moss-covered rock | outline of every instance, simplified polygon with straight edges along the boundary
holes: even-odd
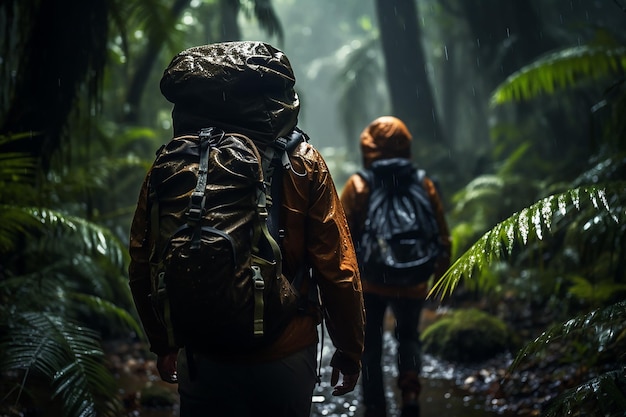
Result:
[[[425,329],[422,334],[423,351],[449,361],[466,363],[483,361],[505,351],[508,347],[509,333],[506,324],[501,320],[478,309],[461,309],[446,315]]]
[[[177,401],[177,395],[172,390],[157,384],[148,384],[141,390],[140,399],[140,403],[142,407],[151,408],[168,408],[173,406]]]

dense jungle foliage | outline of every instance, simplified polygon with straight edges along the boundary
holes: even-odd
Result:
[[[102,341],[117,338],[143,338],[127,286],[127,234],[139,186],[157,148],[171,137],[170,104],[159,95],[158,80],[173,54],[192,45],[236,39],[264,39],[284,50],[294,66],[303,107],[299,123],[326,157],[338,187],[359,165],[358,134],[370,120],[385,113],[403,117],[415,136],[414,159],[438,179],[444,195],[453,232],[454,264],[440,281],[433,284],[431,297],[452,305],[467,296],[482,300],[496,314],[497,306],[521,304],[540,318],[545,331],[521,349],[512,367],[546,353],[555,342],[572,349],[562,359],[596,370],[541,411],[546,415],[622,415],[626,409],[626,117],[626,40],[622,29],[626,20],[626,5],[619,1],[590,2],[583,0],[374,0],[322,0],[312,3],[301,0],[60,0],[5,0],[0,3],[0,234],[0,415],[16,416],[27,409],[44,409],[51,415],[82,416],[117,416],[121,411],[116,382],[106,366]]]

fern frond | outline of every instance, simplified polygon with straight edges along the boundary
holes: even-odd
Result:
[[[143,333],[142,328],[134,317],[125,309],[119,307],[112,302],[96,296],[78,293],[72,293],[69,297],[83,304],[89,308],[89,310],[101,315],[110,320],[119,322],[126,327],[132,329],[137,335],[141,335]]]
[[[33,236],[30,234],[42,226],[39,220],[23,210],[22,208],[11,205],[2,204],[0,207],[0,253],[11,251],[20,243],[20,237],[24,236],[29,237]]]
[[[59,255],[55,261],[37,266],[31,273],[15,276],[10,276],[0,280],[0,296],[20,301],[8,307],[0,304],[0,315],[28,311],[39,311],[88,321],[95,328],[113,331],[120,329],[126,334],[131,331],[141,336],[141,327],[131,313],[133,304],[126,276],[119,273],[108,273],[94,263],[92,258],[74,255],[70,257]]]
[[[51,236],[57,239],[69,238],[65,239],[66,242],[72,242],[72,247],[65,247],[64,250],[95,256],[99,255],[107,258],[113,265],[117,265],[122,268],[125,262],[126,252],[125,248],[122,244],[112,232],[106,228],[97,225],[82,218],[70,215],[49,209],[29,208],[24,208],[23,211],[39,221],[48,231],[53,232]]]
[[[483,175],[475,178],[460,192],[459,192],[452,197],[454,202],[458,207],[454,210],[463,211],[468,204],[474,201],[484,202],[486,197],[496,197],[501,194],[502,190],[504,187],[504,181],[500,176],[494,175]]]
[[[594,80],[625,72],[626,70],[626,47],[615,47],[583,45],[554,52],[543,57],[524,67],[511,75],[499,86],[495,90],[491,98],[492,106],[512,101],[528,100],[542,94],[552,94],[563,89],[574,86],[581,80]]]
[[[25,189],[34,183],[36,165],[36,159],[29,154],[20,152],[6,152],[0,152],[0,200],[3,204],[9,204],[24,203],[33,198],[33,194]],[[30,137],[30,135],[24,134],[17,134],[15,135],[0,135],[0,146],[13,143]],[[0,216],[6,216],[5,214],[0,211]],[[2,233],[0,230],[0,240]]]
[[[35,167],[35,159],[27,155],[20,153],[0,153],[0,183],[19,181],[28,183],[32,182],[33,174]],[[2,192],[2,188],[0,188],[0,196]]]
[[[508,370],[515,370],[526,358],[537,354],[545,350],[546,345],[560,339],[568,339],[583,336],[594,343],[591,349],[598,352],[606,351],[609,346],[617,341],[626,332],[626,301],[622,301],[603,308],[597,309],[589,313],[576,316],[565,322],[552,326],[533,341],[525,345],[518,353]]]
[[[13,324],[7,327],[8,331],[0,340],[0,351],[4,353],[0,359],[0,371],[17,370],[26,371],[22,386],[22,390],[27,388],[29,372],[35,372],[48,379],[53,389],[51,399],[57,397],[62,399],[66,416],[83,416],[92,415],[115,416],[114,410],[118,409],[116,397],[116,382],[113,376],[103,364],[103,354],[97,333],[60,317],[41,312],[28,312],[13,318]]]
[[[547,417],[576,416],[589,415],[616,416],[622,416],[626,406],[626,367],[601,374],[583,384],[569,390],[554,399],[542,416]]]
[[[590,211],[590,219],[595,220],[600,213],[607,216],[615,222],[620,223],[626,221],[626,213],[623,209],[626,205],[626,183],[621,181],[602,186],[589,186],[570,189],[563,193],[551,195],[514,214],[487,232],[459,258],[433,286],[428,296],[438,295],[443,297],[452,292],[463,277],[471,278],[475,270],[482,268],[490,263],[504,259],[511,256],[516,245],[526,246],[532,242],[543,240],[546,235],[552,233],[555,226],[555,221],[571,212],[581,213],[583,206]],[[585,232],[583,226],[579,232]]]

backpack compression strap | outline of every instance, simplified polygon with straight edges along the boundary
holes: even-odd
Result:
[[[187,213],[187,223],[194,228],[192,239],[192,249],[197,249],[200,247],[201,235],[201,225],[200,221],[206,200],[205,197],[205,192],[208,173],[208,163],[210,151],[210,147],[208,138],[211,136],[213,128],[202,129],[199,135],[200,141],[200,157],[197,183],[194,191],[192,194],[189,209]],[[168,345],[172,347],[176,346],[174,331],[171,315],[171,308],[165,284],[165,273],[159,272],[156,280],[153,284],[151,296],[154,308],[161,319],[163,324],[166,328],[167,334]],[[158,243],[158,233],[160,216],[159,211],[158,198],[154,194],[151,212],[151,227],[154,241]]]
[[[210,150],[210,142],[209,140],[212,135],[214,128],[202,129],[199,134],[200,146],[200,158],[198,172],[198,177],[196,186],[190,197],[190,205],[186,214],[187,218],[187,224],[194,229],[190,249],[195,250],[199,249],[201,245],[201,221],[206,201],[206,185],[208,178],[208,166]]]

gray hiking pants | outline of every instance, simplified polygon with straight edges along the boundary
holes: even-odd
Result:
[[[250,417],[254,416],[291,417],[309,417],[310,413],[312,395],[316,380],[316,344],[279,361],[256,364],[218,362],[207,357],[194,354],[195,370],[194,378],[190,380],[186,351],[182,349],[178,357],[178,370],[180,402],[180,417]]]

